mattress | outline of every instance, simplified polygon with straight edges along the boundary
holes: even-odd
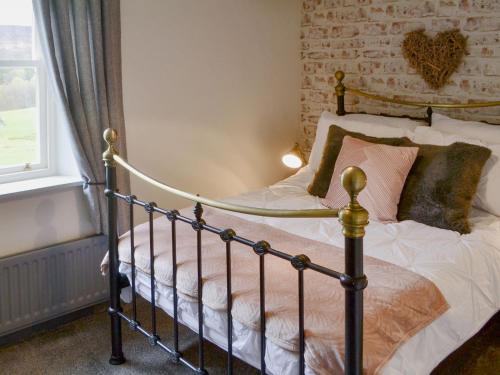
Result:
[[[365,254],[402,267],[429,279],[438,287],[450,306],[449,310],[398,348],[381,372],[385,374],[427,374],[443,359],[479,330],[500,307],[500,218],[478,211],[473,211],[471,217],[473,228],[472,233],[467,235],[431,227],[411,221],[391,224],[372,223],[368,226],[365,241]],[[306,166],[297,174],[265,189],[225,200],[244,205],[271,208],[321,208],[318,198],[310,196],[305,189],[313,173]],[[305,237],[341,247],[345,243],[337,219],[284,219],[264,218],[235,214],[248,220],[263,223]],[[258,332],[249,329],[235,321],[233,334],[234,344],[234,354],[258,368],[260,351]],[[298,374],[298,354],[269,343],[266,349],[266,357],[269,372],[275,374]],[[206,338],[226,350],[226,314],[205,307]],[[197,305],[192,299],[180,297],[179,314],[180,321],[196,331],[197,323]],[[172,315],[172,289],[159,283],[157,290],[157,304]],[[149,276],[138,271],[137,290],[144,298],[150,299]],[[130,274],[130,269],[126,263],[122,263],[120,271]],[[121,295],[126,298],[126,290]]]

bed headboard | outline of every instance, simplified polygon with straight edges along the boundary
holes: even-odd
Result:
[[[368,93],[358,89],[344,86],[343,81],[346,74],[342,71],[336,71],[335,76],[337,82],[335,89],[337,100],[337,115],[342,116],[346,114],[344,100],[346,92],[352,95],[367,98],[376,101],[395,104],[412,107],[428,108],[426,109],[427,116],[426,120],[430,126],[432,122],[432,118],[433,108],[461,109],[466,108],[476,108],[500,106],[500,101],[479,102],[461,103],[436,103],[412,101],[403,100],[381,95]],[[491,124],[494,125],[500,125],[500,124]]]

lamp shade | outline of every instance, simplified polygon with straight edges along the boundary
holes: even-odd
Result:
[[[302,167],[305,163],[304,156],[302,152],[298,143],[296,143],[292,149],[288,152],[282,156],[282,161],[284,165],[290,168],[295,169]]]

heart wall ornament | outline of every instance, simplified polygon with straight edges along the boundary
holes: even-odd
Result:
[[[423,29],[407,33],[402,44],[402,51],[404,58],[408,61],[410,66],[416,70],[423,78],[431,88],[438,89],[442,87],[447,83],[450,76],[456,71],[466,54],[467,38],[457,29],[439,32],[434,38],[430,38]]]

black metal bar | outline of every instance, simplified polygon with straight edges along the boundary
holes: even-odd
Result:
[[[122,349],[122,343],[121,320],[118,314],[121,310],[120,297],[120,285],[118,246],[117,223],[117,205],[116,198],[113,193],[116,189],[116,168],[113,163],[106,163],[105,174],[106,172],[106,194],[108,206],[108,238],[109,260],[110,303],[109,312],[111,320],[111,335],[112,351],[109,363],[113,365],[118,365],[125,362],[125,358]]]
[[[227,373],[232,375],[233,371],[233,365],[232,342],[232,333],[233,329],[232,316],[232,307],[233,303],[232,298],[232,287],[231,283],[232,279],[231,270],[231,243],[226,241],[226,258],[227,296],[227,324],[228,346],[227,369]]]
[[[305,357],[304,359],[305,351],[305,344],[304,321],[304,287],[303,270],[298,270],[298,286],[299,308],[299,357],[299,374],[304,375],[305,371]]]
[[[336,114],[339,116],[343,116],[347,113],[345,112],[344,99],[344,95],[338,95],[337,98],[337,109]]]
[[[179,346],[179,334],[178,311],[178,303],[177,280],[177,257],[176,234],[176,221],[178,213],[177,211],[172,211],[167,214],[168,221],[171,221],[171,234],[172,256],[172,267],[173,289],[173,332],[174,350],[176,353],[177,357],[180,357]]]
[[[197,295],[198,311],[198,337],[199,341],[198,346],[198,357],[199,367],[198,371],[201,373],[206,373],[204,366],[204,354],[203,313],[203,293],[202,270],[202,251],[201,232],[203,228],[204,222],[202,219],[203,208],[199,202],[195,205],[194,212],[196,220],[192,222],[193,229],[196,231],[197,239],[197,287],[198,291]]]
[[[271,248],[270,244],[265,241],[260,241],[255,243],[253,247],[254,252],[259,256],[259,285],[260,319],[260,370],[262,374],[266,373],[265,353],[266,351],[266,339],[265,335],[266,329],[265,304],[265,254],[268,253]]]
[[[154,231],[153,216],[154,210],[152,208],[156,206],[154,202],[149,202],[145,208],[148,213],[149,231],[150,258],[150,279],[151,313],[152,335],[150,339],[150,345],[156,345],[159,338],[157,334],[156,306],[155,285],[155,272],[154,263],[155,259],[154,252]]]
[[[265,270],[264,255],[260,255],[259,260],[259,282],[260,286],[259,290],[260,302],[260,329],[261,349],[261,362],[260,369],[262,374],[266,373],[265,353],[266,349],[266,340],[265,333],[266,329],[265,308]]]
[[[341,280],[345,290],[345,374],[352,375],[361,375],[363,370],[363,289],[366,285],[366,278],[363,272],[363,239],[345,237],[345,266],[346,278]]]
[[[428,126],[431,126],[432,124],[432,118],[433,110],[431,106],[429,106],[426,111],[427,115],[427,120]]]
[[[299,371],[300,375],[303,375],[305,372],[305,360],[304,356],[305,352],[305,344],[304,321],[305,318],[304,313],[304,279],[303,274],[304,270],[308,268],[307,264],[310,264],[310,259],[306,255],[303,254],[295,256],[291,259],[291,263],[294,268],[298,270],[298,297],[299,319]]]
[[[344,72],[340,71],[335,72],[335,77],[337,81],[337,85],[335,87],[336,96],[337,100],[337,109],[336,114],[340,116],[344,116],[346,113],[344,104],[344,100],[346,88],[343,84],[343,80],[345,76]]]
[[[133,210],[134,208],[133,202],[134,196],[129,196],[129,199],[127,201],[129,204],[129,216],[130,238],[131,273],[131,277],[132,285],[131,284],[132,292],[132,320],[133,322],[131,327],[134,328],[133,326],[137,321],[137,309],[136,286],[136,277],[135,254],[135,249],[134,212]]]
[[[231,262],[231,242],[237,234],[231,229],[226,229],[220,233],[220,237],[226,244],[226,275],[227,297],[227,338],[228,342],[227,371],[228,374],[233,374],[233,362],[232,339],[233,324],[232,319],[232,308],[233,304],[232,293],[232,285]]]

